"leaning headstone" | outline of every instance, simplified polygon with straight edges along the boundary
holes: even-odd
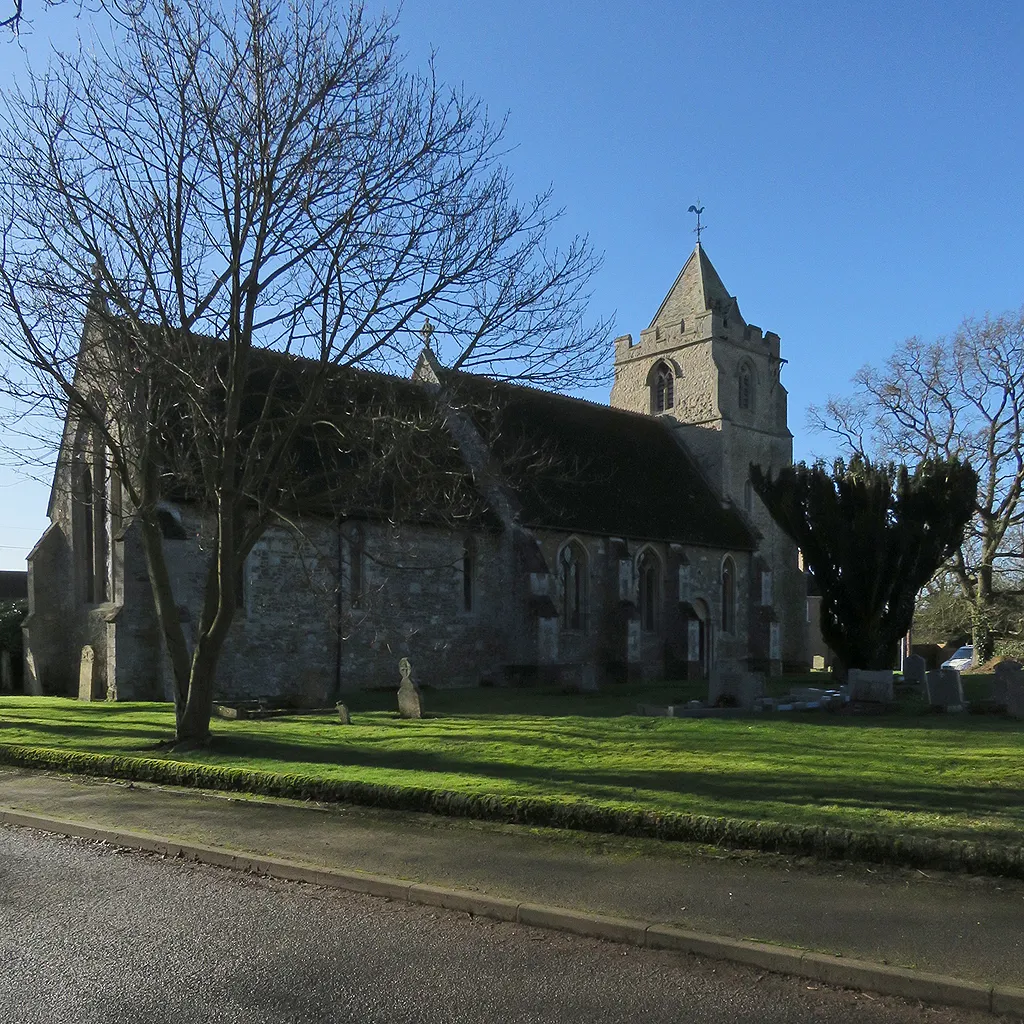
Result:
[[[6,648],[0,652],[0,693],[8,694],[13,692],[13,671],[10,653]]]
[[[911,654],[904,659],[903,670],[903,675],[905,684],[912,685],[923,692],[925,684],[926,663],[924,658],[918,655]]]
[[[340,724],[347,725],[351,725],[351,720],[349,711],[346,705],[339,701],[336,705],[337,714]]]
[[[927,698],[930,705],[934,707],[957,708],[962,707],[964,700],[961,680],[959,671],[949,668],[945,668],[935,671],[929,671],[926,675]]]
[[[847,683],[849,687],[849,697],[851,701],[878,703],[890,703],[893,699],[893,670],[872,670],[850,669],[848,673]]]
[[[407,719],[422,719],[422,703],[419,689],[413,682],[411,677],[412,673],[410,662],[404,656],[399,663],[399,668],[401,680],[398,692],[398,704],[401,717]]]
[[[78,697],[79,701],[91,701],[93,697],[95,652],[91,645],[84,645],[81,652]]]

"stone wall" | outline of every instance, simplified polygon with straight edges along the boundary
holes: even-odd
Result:
[[[716,664],[738,668],[746,665],[749,620],[746,611],[749,599],[750,557],[748,552],[731,552],[736,571],[736,626],[729,634],[722,631],[722,565],[726,552],[697,547],[606,538],[576,534],[571,537],[551,532],[539,533],[544,557],[552,568],[551,596],[559,615],[558,660],[563,666],[593,664],[598,682],[625,677],[652,679],[683,676],[689,663],[698,661],[689,648],[689,610],[703,604],[708,610],[712,659]],[[587,552],[588,604],[585,629],[567,629],[564,618],[563,583],[557,571],[562,547],[573,539]],[[660,600],[653,631],[645,630],[638,617],[637,563],[644,551],[652,551],[660,567]],[[631,652],[629,636],[630,622],[638,635]]]

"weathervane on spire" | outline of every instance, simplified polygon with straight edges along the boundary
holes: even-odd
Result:
[[[697,244],[700,244],[702,230],[706,229],[706,225],[701,225],[701,215],[704,211],[704,206],[691,205],[687,211],[696,214],[697,220],[695,229],[693,229],[697,236]],[[696,204],[700,203],[699,196]]]

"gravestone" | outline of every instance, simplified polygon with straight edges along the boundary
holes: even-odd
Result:
[[[81,652],[78,697],[79,701],[91,701],[93,697],[95,653],[92,645],[84,645]]]
[[[812,661],[812,668],[816,671],[824,671],[826,667],[824,655],[814,655]]]
[[[337,713],[340,724],[347,725],[351,725],[351,720],[349,711],[347,707],[344,703],[338,702],[336,706]]]
[[[987,700],[995,705],[1004,707],[1007,705],[1008,693],[1008,686],[1011,677],[1005,673],[1000,675],[997,674],[991,684]]]
[[[918,655],[911,654],[904,659],[903,671],[904,681],[906,684],[915,686],[919,691],[923,692],[925,686],[926,664],[925,659]]]
[[[559,636],[560,620],[556,617],[542,617],[537,620],[538,640],[538,663],[546,665],[557,664],[559,653]]]
[[[732,697],[738,707],[750,710],[758,699],[764,696],[765,683],[762,675],[750,672],[714,672],[709,681],[708,705],[713,707],[718,705],[719,700],[723,697]]]
[[[996,665],[994,671],[995,676],[989,696],[989,700],[996,705],[1007,707],[1009,703],[1009,690],[1014,683],[1024,683],[1024,668],[1019,661],[1007,660]]]
[[[639,619],[630,619],[627,623],[627,662],[631,664],[636,664],[640,662],[641,658],[641,625]]]
[[[0,652],[0,693],[8,694],[13,692],[13,671],[10,652],[5,649]]]
[[[893,670],[871,670],[849,669],[847,679],[847,684],[849,688],[849,699],[852,701],[878,703],[890,703],[893,699]]]
[[[1008,715],[1018,719],[1024,719],[1024,675],[1007,678],[1006,706]]]
[[[928,703],[934,707],[962,707],[964,700],[961,680],[959,671],[949,668],[926,672],[926,686]]]
[[[422,719],[422,703],[420,691],[411,678],[412,672],[409,660],[403,656],[399,663],[399,668],[401,679],[398,695],[398,704],[400,716],[405,719]]]

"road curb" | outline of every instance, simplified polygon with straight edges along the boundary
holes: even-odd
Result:
[[[947,976],[682,929],[675,926],[624,919],[551,906],[518,901],[354,871],[319,868],[300,862],[168,839],[154,835],[104,828],[0,807],[0,823],[96,841],[285,880],[303,882],[429,906],[647,948],[673,950],[815,980],[831,985],[939,1004],[1024,1016],[1024,988],[981,984]]]

